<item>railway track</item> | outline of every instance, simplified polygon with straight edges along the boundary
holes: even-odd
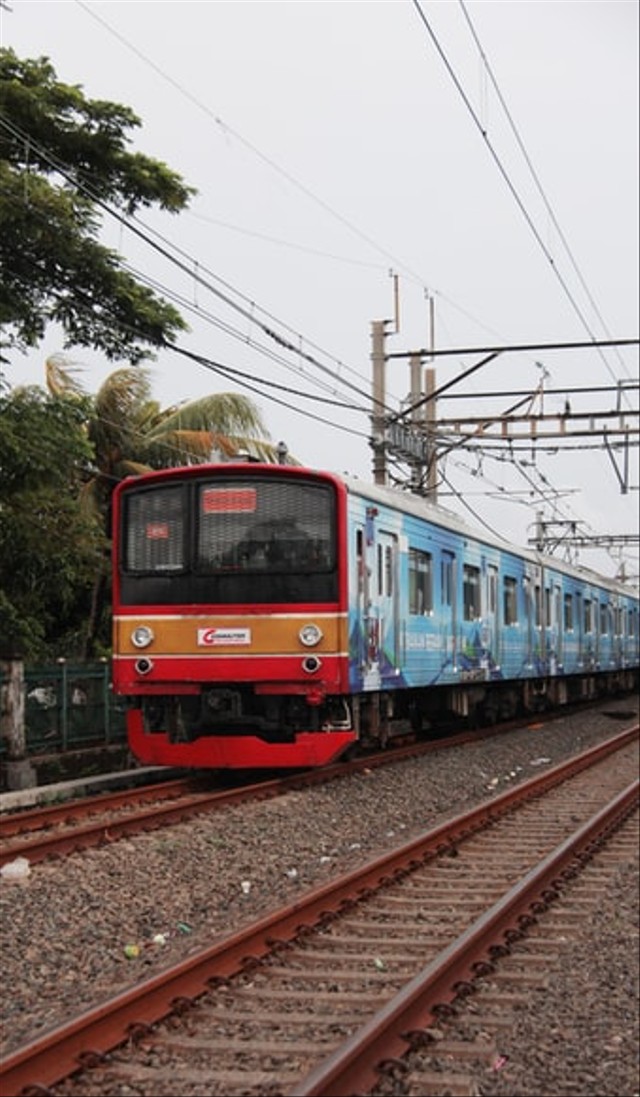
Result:
[[[170,1094],[263,1094],[345,1094],[368,1092],[379,1082],[379,1066],[392,1073],[427,1026],[490,970],[486,966],[536,926],[606,839],[637,809],[638,784],[628,785],[629,774],[637,769],[637,727],[556,767],[345,876],[299,897],[296,902],[172,967],[10,1055],[0,1067],[4,1097],[29,1091],[71,1095]]]
[[[18,858],[25,858],[32,864],[116,841],[121,838],[167,826],[195,815],[221,810],[233,804],[281,795],[291,790],[320,784],[364,770],[390,765],[407,758],[457,747],[517,730],[523,723],[511,721],[488,728],[468,730],[439,739],[401,744],[377,753],[339,762],[322,768],[271,778],[263,771],[256,781],[247,776],[243,784],[240,774],[231,775],[235,787],[213,787],[213,782],[221,780],[217,774],[188,776],[146,786],[117,790],[26,810],[0,814],[0,867]],[[537,728],[558,718],[555,712],[523,726]]]
[[[49,857],[58,857],[105,843],[111,843],[123,837],[169,825],[198,814],[220,810],[233,804],[280,795],[291,790],[327,782],[364,770],[393,764],[405,758],[454,747],[501,733],[508,729],[502,726],[488,730],[463,732],[438,740],[412,743],[325,767],[270,779],[266,774],[251,783],[240,784],[236,773],[236,787],[223,789],[206,787],[206,778],[182,778],[145,787],[109,792],[92,797],[0,816],[0,867],[19,857],[26,857],[32,865]]]

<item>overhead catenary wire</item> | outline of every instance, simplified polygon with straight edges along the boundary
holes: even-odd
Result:
[[[554,258],[537,228],[532,217],[492,144],[488,134],[464,89],[434,31],[430,21],[424,13],[420,0],[412,0],[421,22],[427,32],[455,87],[480,134],[497,168],[535,240],[547,261],[579,320],[591,337],[592,342],[596,343],[596,338],[584,313],[580,307],[566,280],[560,272]],[[615,375],[609,363],[605,359],[604,364],[615,381]]]
[[[86,8],[86,6],[85,4],[81,4],[81,7]],[[220,366],[220,363],[217,363],[218,366]],[[254,378],[254,380],[257,380],[257,378]],[[294,395],[298,395],[300,394],[296,394]],[[453,395],[452,393],[451,395]],[[315,384],[315,381],[314,382]]]
[[[207,270],[193,259],[188,264],[181,258],[171,253],[165,243],[161,244],[152,237],[156,234],[136,218],[124,215],[91,190],[90,186],[82,180],[78,179],[77,174],[38,144],[38,154],[72,186],[85,195],[98,206],[194,281],[212,293],[249,322],[259,328],[277,344],[331,377],[335,383],[353,391],[362,398],[367,398],[362,388],[343,377],[332,368],[319,361],[316,356],[304,350],[287,336],[281,334],[272,326],[255,313],[255,303],[251,302],[253,309],[232,299],[229,293],[220,289],[207,279],[202,272]],[[0,116],[0,125],[17,137],[26,140],[30,138],[28,134],[6,118]],[[250,300],[244,296],[245,303]],[[175,248],[179,254],[181,249]]]
[[[579,267],[570,245],[544,189],[541,181],[513,118],[474,26],[464,0],[458,0],[464,16],[481,57],[482,61],[514,137],[551,221],[565,250],[572,267],[593,310],[608,338],[612,339],[611,333]],[[620,366],[628,376],[628,371],[616,344],[614,348]]]

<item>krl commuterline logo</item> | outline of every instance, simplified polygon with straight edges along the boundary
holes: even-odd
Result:
[[[247,628],[233,628],[210,627],[197,630],[197,642],[198,646],[238,645],[249,645],[251,642],[251,630]]]

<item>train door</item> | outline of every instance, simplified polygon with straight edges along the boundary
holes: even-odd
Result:
[[[549,657],[551,674],[561,673],[564,665],[564,641],[562,592],[560,586],[556,584],[553,588],[551,607],[550,636]]]
[[[554,635],[553,624],[554,605],[552,597],[552,590],[549,578],[542,569],[541,581],[541,652],[542,666],[547,674],[556,674],[556,658],[555,649],[556,639]]]
[[[533,667],[534,639],[534,592],[531,577],[526,573],[523,578],[523,584],[526,624],[525,661],[526,668],[530,671]]]
[[[610,625],[611,646],[610,653],[611,662],[617,667],[622,667],[624,664],[624,658],[626,646],[625,627],[625,616],[623,606],[616,597],[613,607],[610,604],[607,608]]]
[[[491,673],[491,667],[496,665],[499,661],[497,636],[498,567],[489,563],[486,568],[484,589],[483,624],[481,640],[483,649],[483,660],[486,664],[487,678]]]
[[[357,642],[356,658],[359,672],[362,674],[366,671],[368,655],[367,629],[370,582],[370,570],[367,563],[365,529],[359,526],[355,531],[355,541],[356,579],[355,585],[356,595],[356,616],[357,626],[354,632]]]
[[[583,596],[581,591],[576,591],[576,618],[575,622],[577,635],[577,666],[580,671],[584,668],[585,658],[584,623]]]
[[[377,597],[377,609],[379,648],[378,658],[383,674],[396,673],[400,665],[399,642],[400,638],[399,605],[398,546],[398,538],[394,533],[380,530],[376,547]]]
[[[456,605],[456,560],[453,552],[443,550],[441,558],[441,591],[440,622],[442,642],[441,647],[443,652],[442,659],[442,670],[446,667],[455,671],[457,670]]]

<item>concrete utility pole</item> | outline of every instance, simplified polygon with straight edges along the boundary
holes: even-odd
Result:
[[[412,491],[435,503],[437,499],[436,435],[436,374],[433,368],[426,369],[423,388],[422,352],[410,355],[410,378],[409,407],[400,415],[388,417],[386,410],[386,326],[390,321],[373,321],[372,326],[372,425],[373,473],[374,483],[383,486],[388,485],[387,452],[407,463],[411,470],[410,486]]]
[[[386,384],[386,355],[385,351],[386,329],[386,321],[373,321],[372,326],[372,361],[373,373],[372,396],[373,407],[372,420],[373,473],[374,483],[383,486],[387,485],[386,452],[385,422]]]
[[[20,658],[0,657],[0,673],[4,681],[0,691],[0,737],[5,740],[7,749],[6,774],[6,784],[9,791],[32,787],[37,784],[36,772],[27,756],[25,716],[24,665]]]
[[[436,400],[432,397],[436,390],[436,372],[434,368],[427,368],[425,372],[425,396],[430,397],[426,404],[427,467],[426,499],[434,505],[437,501],[437,471],[436,448]]]
[[[423,425],[423,417],[421,413],[422,409],[418,405],[422,395],[421,375],[422,371],[422,364],[420,355],[412,355],[410,359],[410,393],[411,421],[417,432]],[[422,484],[422,464],[417,460],[412,460],[411,465],[412,472],[411,477],[411,489],[415,492],[420,492]]]

